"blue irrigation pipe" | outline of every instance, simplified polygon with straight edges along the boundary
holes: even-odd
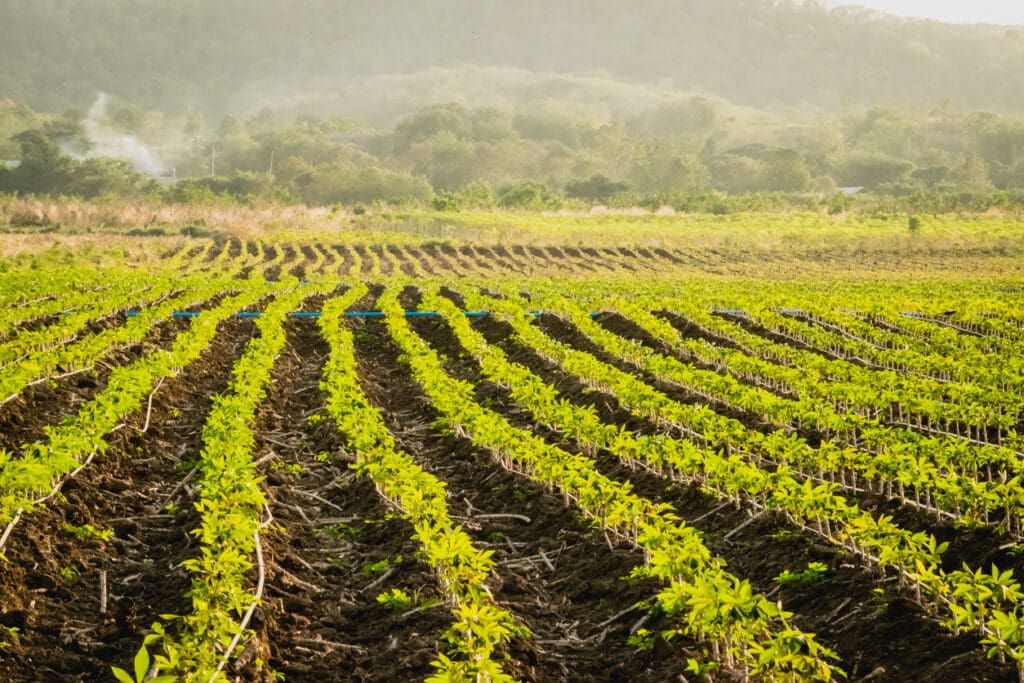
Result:
[[[350,311],[344,313],[344,317],[355,318],[382,318],[385,314],[380,311]],[[436,317],[441,315],[434,311],[404,311],[404,317]],[[296,311],[288,314],[289,317],[302,318],[320,318],[323,313],[308,311]],[[174,318],[195,318],[200,316],[202,312],[176,311],[170,314]],[[481,318],[491,314],[487,311],[464,311],[463,315],[470,318]],[[240,318],[256,318],[261,317],[263,313],[241,311],[234,315]],[[140,317],[141,313],[137,311],[128,311],[124,314],[129,318]],[[530,311],[529,316],[540,317],[543,313]],[[599,312],[592,312],[588,314],[592,319],[598,316]]]

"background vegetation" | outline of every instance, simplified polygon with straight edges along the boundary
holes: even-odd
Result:
[[[899,19],[856,8],[828,10],[814,2],[743,0],[643,0],[628,7],[610,0],[504,3],[462,0],[423,3],[211,1],[106,0],[86,3],[0,1],[0,60],[0,192],[23,195],[117,198],[227,206],[259,203],[370,207],[375,204],[410,205],[448,211],[480,209],[579,210],[595,205],[724,214],[749,211],[809,210],[836,215],[851,211],[925,213],[1019,211],[1024,204],[1024,39],[1018,29]]]

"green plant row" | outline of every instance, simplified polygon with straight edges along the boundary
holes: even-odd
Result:
[[[826,440],[814,449],[795,433],[780,429],[766,435],[747,428],[734,419],[711,415],[700,428],[709,440],[726,429],[728,437],[722,444],[752,453],[772,452],[783,455],[782,463],[796,466],[801,473],[821,479],[827,474],[851,492],[857,493],[858,477],[898,496],[905,503],[966,524],[994,523],[1019,537],[1021,515],[1024,511],[1024,494],[1020,485],[1024,464],[1011,450],[990,446],[979,448],[954,438],[926,437],[904,429],[886,427],[875,420],[836,413],[830,404],[801,400],[782,399],[763,389],[745,386],[729,375],[699,369],[627,340],[593,321],[579,305],[561,296],[548,295],[532,304],[565,317],[604,351],[673,384],[680,385],[710,400],[742,408],[779,427],[788,423],[839,424],[851,440],[842,445]],[[671,324],[644,311],[641,304],[623,299],[606,299],[603,309],[621,311],[646,331],[678,349],[682,338]],[[978,474],[987,464],[996,468],[995,476],[979,481]],[[852,482],[847,482],[847,472],[852,472]],[[714,430],[706,423],[718,423]]]
[[[945,389],[950,401],[977,399],[985,401],[994,416],[1000,412],[1019,415],[1024,404],[1024,362],[1014,354],[1000,353],[998,340],[986,337],[976,338],[962,334],[955,353],[940,353],[930,342],[880,331],[872,333],[878,341],[869,341],[848,331],[847,326],[855,323],[848,318],[843,326],[830,319],[837,315],[823,311],[834,306],[841,307],[846,298],[809,292],[797,312],[786,314],[784,297],[766,297],[750,291],[738,291],[730,297],[736,306],[744,307],[765,326],[848,359],[856,359],[880,368],[890,369],[932,380],[932,390]],[[919,310],[936,306],[929,300],[922,301],[919,297],[903,297],[891,288],[862,290],[852,299],[857,309],[890,317],[900,317],[899,310]],[[956,309],[972,300],[971,295],[945,299]]]
[[[125,295],[140,294],[155,287],[151,281],[154,273],[140,268],[123,266],[119,268],[110,267],[102,269],[91,267],[77,269],[73,274],[65,275],[61,286],[55,289],[53,296],[31,304],[18,306],[0,302],[0,337],[6,336],[18,326],[26,322],[61,314],[79,314],[87,309],[93,309],[91,315],[85,315],[81,324],[97,317],[103,317],[122,309],[110,306]],[[184,248],[157,263],[157,274],[187,275],[196,269],[190,265],[186,266],[185,256],[189,251]],[[53,277],[46,268],[41,272],[36,272],[33,286],[45,280],[45,275]],[[62,338],[77,331],[80,326],[64,331]],[[6,363],[4,350],[0,346],[0,364]]]
[[[244,282],[230,278],[213,278],[197,276],[186,284],[187,288],[183,293],[142,310],[138,317],[129,318],[123,325],[107,329],[66,346],[60,345],[58,339],[53,340],[54,346],[40,350],[30,351],[21,360],[0,368],[0,405],[15,398],[27,387],[58,375],[89,369],[113,350],[139,343],[146,338],[157,323],[165,321],[175,310],[203,302],[219,292],[242,289]]]
[[[764,293],[742,285],[714,287],[689,281],[682,290],[669,284],[646,283],[641,287],[606,286],[587,293],[594,300],[602,300],[610,292],[632,299],[639,295],[657,304],[657,310],[676,310],[704,329],[737,343],[745,352],[771,362],[804,371],[813,380],[822,379],[819,390],[830,392],[829,400],[844,413],[847,407],[867,417],[887,417],[888,421],[937,434],[943,430],[978,442],[1000,445],[1007,434],[1013,442],[1012,426],[1020,419],[1021,390],[1013,384],[1011,366],[1021,366],[1017,353],[997,353],[983,340],[962,341],[961,348],[945,357],[932,352],[933,372],[944,376],[938,378],[901,370],[901,365],[888,357],[896,352],[888,349],[882,356],[889,367],[843,355],[835,334],[765,308]],[[846,292],[826,299],[833,315],[855,316],[850,306],[869,313],[857,315],[877,317],[883,308],[924,306],[921,302],[902,300],[902,305],[882,303],[899,297],[897,288]],[[740,324],[711,314],[711,309],[738,307],[779,322],[774,332],[813,349],[795,348],[793,344],[778,343],[744,329]],[[991,286],[959,293],[959,303],[981,308],[994,308]],[[788,296],[773,299],[780,306],[795,298],[803,306],[814,307],[814,295],[805,288],[774,285]],[[967,384],[950,380],[953,367],[973,367],[974,375]],[[800,325],[805,334],[780,327]],[[826,358],[814,350],[833,352],[835,359]],[[991,438],[988,427],[999,427]]]
[[[235,362],[227,392],[215,397],[203,428],[198,481],[199,498],[194,505],[201,515],[200,527],[191,532],[199,540],[199,557],[182,563],[193,576],[188,594],[192,602],[192,612],[177,619],[177,636],[172,636],[164,625],[154,624],[154,632],[161,637],[162,651],[154,660],[159,671],[185,681],[228,680],[222,673],[229,646],[245,627],[239,621],[258,599],[249,585],[261,525],[260,516],[266,501],[252,457],[256,445],[252,427],[259,404],[265,396],[275,360],[286,344],[285,320],[288,313],[299,308],[306,295],[331,291],[332,285],[311,285],[300,287],[293,277],[280,280],[286,291],[278,293],[255,323],[259,334],[249,341],[242,356]]]
[[[893,524],[890,516],[873,517],[836,493],[835,483],[814,484],[808,477],[801,482],[786,463],[769,449],[766,470],[756,466],[739,452],[725,455],[689,442],[663,437],[633,437],[620,428],[601,424],[592,411],[579,409],[563,400],[523,369],[505,380],[540,420],[551,422],[569,436],[588,443],[589,448],[605,448],[622,458],[644,463],[660,475],[666,467],[670,473],[700,483],[718,497],[736,501],[753,501],[760,507],[784,511],[793,523],[822,536],[878,566],[896,568],[902,579],[916,590],[918,601],[943,612],[945,626],[958,633],[960,629],[977,630],[987,645],[1005,647],[1002,651],[1020,662],[1024,649],[1024,639],[1004,629],[990,629],[992,623],[1004,624],[1020,615],[1022,592],[1011,571],[1002,572],[993,567],[991,574],[965,566],[960,571],[944,572],[941,555],[946,548],[931,535],[906,531]],[[522,341],[585,382],[608,390],[636,415],[674,420],[678,411],[672,402],[629,375],[555,341],[530,324],[533,318],[511,297],[505,300],[488,299],[471,292],[464,294],[468,306],[479,307],[488,305],[511,324]],[[492,372],[501,357],[498,351],[488,351]],[[467,346],[474,355],[481,350],[479,337]],[[533,400],[532,392],[548,395],[545,400]],[[431,298],[430,303],[444,309],[444,303]]]
[[[935,436],[955,438],[979,446],[1005,446],[1010,460],[1016,460],[1024,445],[1013,427],[1017,418],[1004,407],[998,408],[1001,396],[1011,389],[993,385],[984,390],[974,386],[974,396],[969,398],[958,390],[956,383],[940,382],[890,370],[871,370],[841,359],[831,360],[813,352],[770,340],[745,330],[740,324],[711,314],[708,308],[709,300],[701,296],[681,296],[667,288],[645,286],[643,291],[627,288],[615,288],[615,295],[609,296],[607,290],[587,293],[586,299],[599,302],[618,297],[648,304],[652,310],[671,310],[682,315],[708,335],[726,339],[739,350],[726,349],[702,340],[684,340],[681,346],[707,363],[721,366],[732,374],[774,390],[796,393],[809,400],[826,399],[840,415],[823,414],[810,424],[825,432],[856,431],[848,416],[853,415]],[[813,414],[802,410],[797,419],[813,419]],[[988,448],[983,457],[986,461],[999,452]],[[1015,358],[1014,354],[993,354],[998,359]],[[989,425],[998,427],[993,438],[989,434]]]
[[[31,511],[39,497],[48,493],[57,481],[80,466],[92,454],[102,455],[108,446],[104,438],[129,415],[139,409],[161,379],[172,377],[202,354],[214,337],[218,324],[239,309],[253,304],[269,291],[264,284],[250,281],[237,283],[242,293],[225,299],[217,306],[191,321],[189,328],[178,335],[169,349],[153,351],[134,363],[114,369],[104,390],[82,406],[76,415],[58,427],[48,429],[47,440],[27,445],[19,459],[9,453],[0,451],[0,524],[8,524],[23,511]]]
[[[83,328],[89,323],[99,321],[126,310],[160,303],[176,292],[186,292],[197,285],[208,281],[211,276],[204,274],[193,274],[184,278],[175,270],[161,269],[157,272],[141,274],[127,269],[107,273],[114,284],[98,292],[91,291],[82,293],[80,302],[89,304],[69,312],[54,323],[36,330],[23,332],[0,344],[0,368],[21,359],[26,360],[59,346],[63,346],[74,340]],[[224,276],[230,277],[234,272],[225,272]]]
[[[807,396],[820,396],[832,403],[841,412],[851,411],[866,417],[877,418],[927,433],[946,434],[985,445],[990,442],[987,432],[989,422],[1002,428],[995,436],[995,445],[1004,445],[1016,451],[1024,450],[1024,443],[1009,427],[1014,419],[1004,409],[991,409],[992,395],[1001,389],[995,386],[970,400],[955,395],[956,385],[887,370],[871,370],[843,360],[830,360],[810,351],[775,342],[749,332],[736,323],[716,316],[687,300],[659,298],[663,307],[679,312],[704,329],[740,344],[750,356],[756,356],[788,370],[788,382]],[[801,377],[807,377],[811,383],[800,383]],[[785,370],[775,369],[776,374],[785,374]]]
[[[57,322],[64,323],[68,317],[88,312],[83,322],[108,316],[122,309],[109,307],[123,296],[142,296],[152,289],[151,273],[142,274],[130,268],[108,269],[109,281],[84,290],[68,290],[64,294],[27,306],[6,308],[0,311],[0,337],[8,337],[20,326],[26,323],[56,316],[61,316]],[[1,346],[0,356],[5,355]],[[167,271],[162,266],[160,271]]]
[[[182,280],[168,275],[162,287],[168,291],[186,289],[175,298],[159,300],[152,306],[141,311],[139,316],[130,318],[121,326],[110,328],[66,346],[61,345],[61,340],[52,338],[50,347],[27,351],[22,359],[0,369],[0,404],[12,400],[29,385],[44,381],[59,374],[71,373],[87,369],[114,350],[143,341],[157,323],[161,322],[177,310],[206,300],[215,294],[226,291],[237,291],[243,287],[242,280],[236,279],[248,258],[244,251],[212,274],[197,274]],[[270,262],[250,272],[250,281],[258,278],[276,262]],[[279,250],[278,263],[283,257],[283,251]],[[228,254],[226,247],[220,255]]]
[[[790,614],[752,590],[750,584],[726,571],[723,559],[711,555],[697,531],[682,523],[669,504],[655,504],[631,492],[631,486],[600,475],[593,461],[550,445],[533,433],[514,428],[502,416],[475,403],[472,386],[446,375],[435,352],[409,328],[396,297],[395,287],[386,290],[378,305],[385,314],[385,323],[414,375],[446,423],[480,447],[490,450],[506,467],[559,490],[608,531],[631,541],[645,552],[646,565],[636,573],[661,579],[667,584],[657,597],[658,606],[679,622],[678,630],[710,644],[713,659],[739,674],[771,681],[829,681],[837,671],[828,663],[835,655],[818,643],[812,634],[801,632],[789,623]]]
[[[103,285],[103,278],[100,270],[91,264],[74,261],[69,264],[34,264],[30,267],[14,268],[0,273],[0,304],[6,308],[29,309],[33,306],[61,296],[70,291],[88,290]]]
[[[854,360],[876,369],[892,370],[932,381],[922,385],[933,389],[934,394],[954,403],[963,404],[980,403],[987,407],[987,422],[979,426],[1000,423],[1000,416],[1020,416],[1024,402],[1021,395],[1022,373],[1019,359],[976,349],[969,351],[963,349],[955,356],[947,356],[936,353],[925,353],[909,348],[881,348],[791,315],[785,315],[773,310],[762,308],[763,304],[747,301],[736,305],[747,307],[756,321],[773,331],[779,332],[816,348],[824,349],[847,360]],[[1014,390],[993,392],[992,382],[1007,384]],[[993,367],[991,358],[998,358],[1002,370]]]
[[[0,270],[0,308],[5,309],[19,309],[30,310],[34,305],[58,299],[69,294],[101,288],[109,284],[109,278],[105,268],[99,268],[89,257],[89,253],[69,250],[62,253],[60,263],[39,263],[34,261],[27,267]],[[194,245],[185,245],[161,261],[160,268],[182,267],[187,261],[186,256],[193,249]],[[204,253],[208,253],[213,242],[207,242],[202,246]]]
[[[381,496],[399,510],[413,526],[424,560],[433,568],[448,599],[456,621],[446,635],[451,650],[435,659],[436,674],[428,679],[432,683],[462,682],[497,683],[514,680],[502,668],[496,656],[513,636],[524,637],[529,633],[508,612],[495,604],[488,591],[486,582],[494,565],[492,551],[475,548],[468,534],[453,523],[448,510],[445,484],[416,464],[408,454],[398,450],[379,411],[371,405],[359,386],[352,334],[343,324],[341,316],[351,303],[367,291],[365,285],[360,285],[344,297],[333,299],[324,305],[320,328],[331,349],[320,386],[327,394],[327,409],[356,459],[353,469],[372,480]]]
[[[1012,487],[1007,481],[1024,474],[1018,443],[1013,436],[995,444],[969,439],[964,434],[922,429],[906,422],[897,407],[884,410],[866,408],[868,404],[885,400],[889,392],[879,392],[870,382],[870,377],[863,377],[864,384],[854,385],[820,379],[818,373],[772,363],[752,353],[729,351],[707,343],[683,340],[672,326],[649,314],[636,312],[637,304],[626,306],[617,301],[613,307],[627,313],[629,317],[673,348],[695,353],[705,362],[717,362],[730,373],[746,378],[757,377],[783,383],[800,394],[797,399],[786,404],[794,407],[790,418],[799,426],[811,426],[823,432],[827,438],[837,438],[876,457],[885,452],[902,451],[896,456],[931,463],[923,467],[932,474],[937,466],[943,477],[985,479],[998,485],[991,487],[984,485],[974,495],[984,496],[995,495],[995,499],[980,502],[981,517],[1005,505],[1018,509],[1014,501],[999,495]],[[1006,528],[1019,534],[1018,525],[1007,519]],[[921,487],[920,477],[919,482],[904,481],[904,485]],[[891,468],[887,475],[893,479],[899,474]],[[917,466],[915,462],[896,467]],[[845,411],[836,406],[842,400]]]

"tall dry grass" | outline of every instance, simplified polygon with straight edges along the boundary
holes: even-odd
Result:
[[[65,234],[100,232],[120,233],[149,228],[164,228],[169,235],[189,226],[201,226],[243,239],[284,231],[307,231],[327,232],[344,230],[347,213],[333,212],[326,207],[268,205],[208,206],[184,204],[167,204],[157,201],[110,201],[92,202],[74,198],[44,199],[33,197],[17,197],[0,203],[0,226],[28,230],[55,227]]]

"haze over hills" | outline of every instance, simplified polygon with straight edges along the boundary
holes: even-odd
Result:
[[[667,90],[718,95],[742,106],[832,112],[881,104],[928,108],[945,104],[956,109],[1024,113],[1024,30],[1002,26],[968,26],[890,17],[868,9],[828,8],[816,3],[757,0],[640,0],[631,3],[609,0],[540,1],[452,0],[382,3],[365,0],[297,0],[286,4],[264,0],[176,0],[97,0],[88,2],[1,0],[0,96],[23,101],[38,109],[88,108],[99,90],[141,106],[172,110],[195,107],[208,115],[254,112],[262,107],[300,102],[312,109],[346,110],[346,103],[361,102],[367,116],[393,117],[397,101],[413,91],[443,87],[451,99],[460,99],[468,66],[477,66],[475,89],[486,88],[489,74],[505,74],[492,90],[540,99],[565,95],[566,84],[552,73],[586,77],[590,85],[622,82]],[[536,92],[535,72],[551,92]],[[405,75],[401,91],[394,90],[396,73]],[[408,74],[424,74],[421,82]]]

